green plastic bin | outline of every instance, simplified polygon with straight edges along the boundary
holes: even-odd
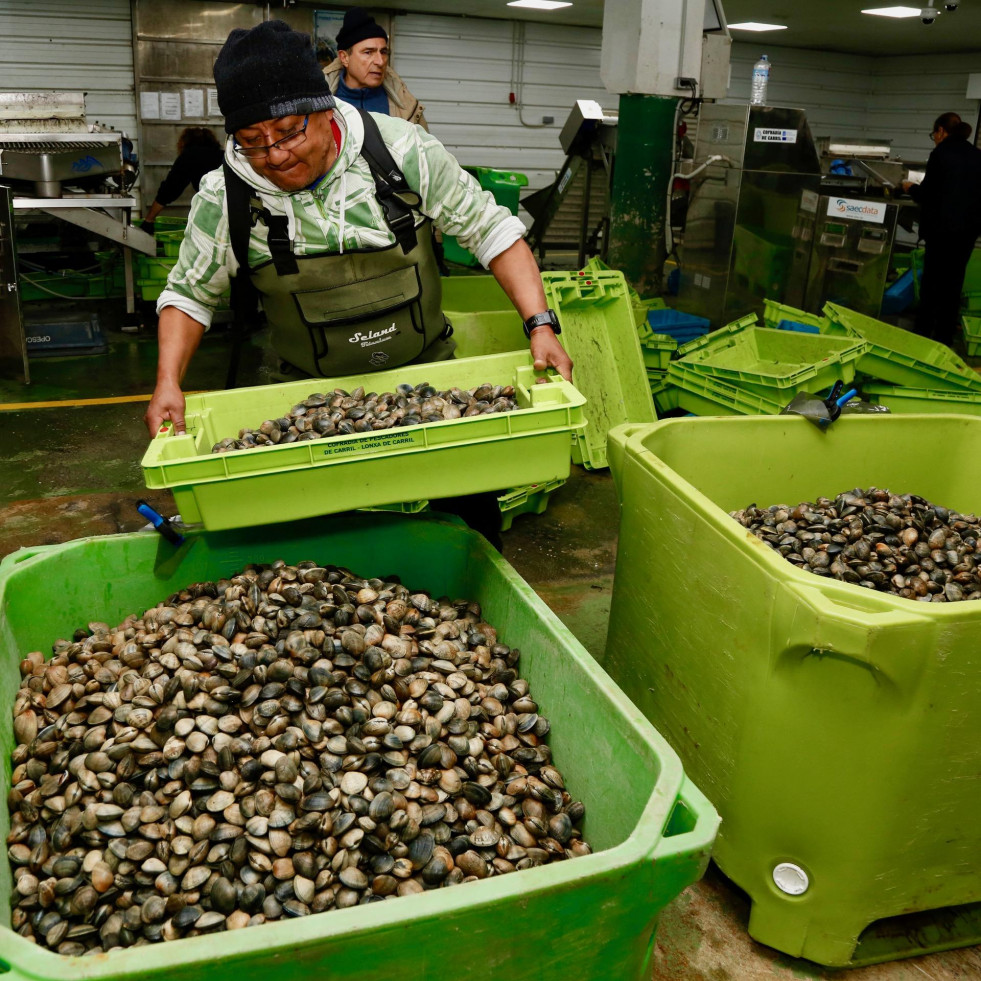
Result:
[[[442,310],[452,325],[457,358],[468,358],[519,350],[528,351],[529,343],[524,333],[521,319],[503,289],[492,275],[463,275],[442,278]]]
[[[788,396],[785,401],[765,397],[739,385],[703,374],[680,361],[670,363],[667,372],[667,383],[675,388],[675,399],[679,407],[695,415],[778,415],[793,396]]]
[[[764,299],[763,321],[765,326],[776,329],[783,319],[814,326],[823,332],[828,324],[827,318],[769,299]]]
[[[166,257],[171,257],[175,258],[179,256],[180,248],[185,236],[184,229],[177,229],[164,231],[156,230],[155,237],[158,248],[158,253]]]
[[[652,371],[665,371],[674,353],[678,348],[677,341],[668,335],[655,333],[647,323],[645,310],[645,319],[637,328],[644,363],[648,373]]]
[[[714,856],[719,866],[751,898],[750,935],[773,948],[835,967],[867,963],[980,942],[981,931],[981,602],[920,603],[817,576],[796,568],[728,516],[746,505],[792,504],[868,485],[916,494],[961,512],[981,512],[981,419],[962,415],[842,416],[827,432],[796,416],[666,420],[651,426],[622,427],[610,434],[611,466],[622,508],[607,648],[601,663],[681,756],[686,771],[717,807],[723,820]],[[778,889],[774,872],[791,892]]]
[[[521,650],[520,669],[551,726],[549,740],[558,767],[587,808],[582,830],[596,850],[593,855],[446,889],[229,932],[77,958],[63,957],[30,943],[9,930],[10,868],[0,862],[0,975],[7,981],[291,981],[312,978],[370,981],[393,976],[427,980],[450,973],[461,981],[609,981],[645,981],[651,977],[654,935],[660,910],[704,871],[719,818],[684,774],[676,755],[534,592],[480,536],[457,524],[425,517],[375,513],[216,534],[191,534],[178,550],[152,531],[109,536],[17,551],[0,563],[0,653],[0,741],[5,756],[12,750],[11,712],[23,653],[43,648],[94,618],[116,624],[129,612],[142,611],[189,583],[228,576],[249,562],[316,560],[346,566],[363,576],[396,574],[416,589],[476,599],[504,642]],[[11,771],[0,767],[0,788],[5,799]],[[7,807],[0,809],[0,835],[8,834]]]
[[[538,515],[543,514],[546,510],[552,493],[566,482],[564,478],[557,478],[550,481],[513,488],[505,494],[497,496],[502,519],[502,532],[511,529],[514,518],[522,514],[530,513]]]
[[[491,192],[497,204],[505,206],[514,215],[518,214],[520,189],[528,185],[528,177],[524,174],[477,166],[463,168],[477,179],[482,189]],[[479,262],[471,252],[460,245],[455,236],[444,234],[443,239],[444,256],[446,260],[467,266],[478,266]]]
[[[962,316],[962,326],[965,344],[968,356],[974,358],[981,356],[981,318],[972,316]]]
[[[906,413],[929,413],[981,415],[981,392],[968,392],[938,391],[873,384],[863,384],[862,389],[863,395],[871,401],[885,406],[893,412]]]
[[[655,415],[626,280],[621,272],[610,271],[587,274],[581,271],[572,273],[548,272],[542,274],[547,300],[557,314],[562,327],[561,341],[572,359],[575,384],[587,399],[585,411],[588,424],[584,431],[576,434],[572,451],[572,460],[590,470],[607,467],[606,449],[608,431],[615,426],[630,421],[654,422]]]
[[[743,389],[746,393],[785,404],[802,391],[819,392],[839,381],[849,384],[855,377],[855,364],[867,349],[866,342],[857,338],[807,334],[755,327],[743,319],[690,342],[679,349],[679,362],[689,370]]]
[[[153,439],[141,463],[150,489],[172,488],[180,514],[187,523],[202,522],[208,530],[235,528],[393,503],[476,493],[569,476],[571,434],[584,427],[584,397],[561,377],[534,371],[528,351],[484,357],[407,366],[372,374],[330,379],[308,379],[284,384],[192,395],[186,399],[186,435],[175,435],[171,425]],[[362,387],[371,392],[392,391],[401,382],[414,385],[426,382],[438,388],[470,388],[485,383],[514,385],[520,410],[367,433],[215,454],[210,453],[213,444],[245,427],[256,428],[265,419],[277,417],[313,392]]]
[[[729,338],[741,333],[748,328],[759,326],[756,314],[750,313],[721,327],[698,336],[680,345],[677,350],[677,357],[681,358],[709,348],[716,349],[725,344]]]
[[[864,338],[868,344],[868,349],[857,362],[857,369],[860,374],[901,386],[939,390],[981,390],[981,377],[949,348],[940,343],[832,303],[827,303],[823,309],[829,319],[828,331],[839,336],[852,336]]]
[[[171,271],[177,263],[177,256],[159,256],[153,257],[136,253],[135,276],[137,280],[149,282],[157,281],[165,283]]]
[[[679,390],[668,380],[666,372],[649,372],[648,377],[649,386],[656,410],[659,416],[679,408]]]

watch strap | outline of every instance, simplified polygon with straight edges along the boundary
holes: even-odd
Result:
[[[523,326],[526,337],[530,338],[532,331],[536,328],[542,326],[550,326],[556,335],[561,333],[561,328],[556,314],[554,310],[550,308],[547,311],[532,315],[523,322]]]

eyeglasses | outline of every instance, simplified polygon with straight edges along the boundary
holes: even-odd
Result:
[[[234,148],[235,152],[247,158],[258,158],[267,156],[272,149],[290,150],[305,142],[305,135],[310,115],[306,115],[303,120],[301,127],[271,144],[258,146],[242,146],[236,142]]]

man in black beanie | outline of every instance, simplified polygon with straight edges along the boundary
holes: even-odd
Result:
[[[400,117],[428,128],[424,115],[424,108],[389,64],[390,51],[387,32],[362,8],[349,8],[345,14],[342,26],[337,36],[338,57],[324,69],[331,91],[338,98],[361,109]]]
[[[234,276],[239,288],[258,296],[270,328],[270,342],[289,377],[334,377],[452,358],[453,344],[441,307],[441,282],[433,251],[431,226],[453,235],[491,271],[513,303],[524,328],[536,369],[552,367],[570,379],[572,363],[558,340],[559,322],[547,303],[538,266],[523,237],[525,226],[466,173],[442,144],[422,128],[403,119],[369,113],[333,99],[308,36],[277,20],[231,32],[214,65],[214,76],[227,134],[223,167],[204,176],[193,200],[180,256],[157,303],[159,348],[157,382],[145,419],[152,436],[170,419],[177,434],[185,431],[182,377]],[[489,503],[500,526],[496,498]]]

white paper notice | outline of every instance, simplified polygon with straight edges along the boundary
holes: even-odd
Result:
[[[182,118],[181,111],[181,101],[180,94],[175,92],[160,92],[160,118],[168,120],[179,120]]]
[[[160,102],[159,93],[155,91],[153,92],[143,91],[140,95],[140,103],[141,117],[146,120],[160,118]]]
[[[217,92],[216,88],[207,88],[207,95],[208,117],[220,117],[222,114],[218,105]]]
[[[199,118],[204,116],[204,98],[202,90],[198,89],[183,89],[183,104],[185,117]]]

